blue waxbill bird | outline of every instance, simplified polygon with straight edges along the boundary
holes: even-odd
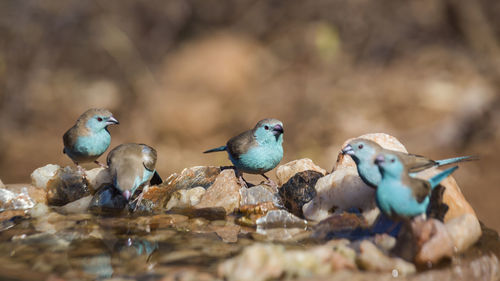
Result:
[[[205,151],[204,153],[223,151],[227,152],[230,160],[235,167],[241,184],[247,185],[242,176],[242,173],[257,174],[261,175],[273,185],[277,185],[264,174],[277,166],[282,159],[283,155],[283,125],[281,121],[274,119],[263,119],[258,122],[253,129],[244,132],[232,138],[223,146]]]
[[[94,162],[101,166],[105,166],[95,160],[106,151],[110,144],[111,140],[111,136],[107,127],[111,125],[119,124],[118,120],[114,118],[111,112],[105,109],[97,109],[93,108],[86,111],[78,118],[74,126],[72,127],[64,134],[63,139],[64,146],[63,153],[69,156],[81,171],[80,163]]]
[[[396,154],[407,168],[410,176],[414,176],[419,172],[432,167],[438,167],[464,161],[476,160],[478,158],[474,156],[464,156],[440,160],[432,160],[418,155],[395,151],[382,148],[378,143],[367,139],[359,138],[351,141],[342,149],[342,153],[345,154],[350,155],[356,164],[359,176],[366,184],[374,188],[376,188],[380,182],[382,177],[378,168],[374,161],[377,155],[385,153],[392,153]]]
[[[128,200],[131,198],[139,187],[145,187],[149,185],[149,182],[155,173],[155,168],[157,157],[156,149],[144,144],[128,143],[126,144],[122,144],[112,149],[107,156],[107,162],[114,186],[121,191],[123,196]]]
[[[408,167],[407,169],[397,154],[391,153],[383,153],[376,156],[374,161],[380,171],[382,178],[376,190],[376,203],[380,210],[387,216],[395,220],[403,220],[407,221],[412,218],[426,213],[429,204],[431,191],[443,180],[456,170],[458,166],[452,167],[434,176],[428,180],[424,180],[411,177],[408,173]]]

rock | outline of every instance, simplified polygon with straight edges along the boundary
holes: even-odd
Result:
[[[48,165],[38,168],[33,171],[31,175],[32,183],[35,186],[41,188],[46,189],[48,181],[52,179],[56,174],[60,168],[60,165],[49,164]]]
[[[367,222],[361,215],[350,213],[345,212],[341,214],[335,214],[321,221],[313,227],[314,231],[312,237],[320,241],[327,241],[332,239],[345,238],[351,240],[355,240],[370,235]]]
[[[32,218],[39,218],[45,216],[51,211],[49,207],[45,204],[41,203],[37,203],[34,207],[29,210],[29,213]]]
[[[201,186],[206,189],[212,185],[215,181],[218,176],[221,172],[220,167],[208,166],[195,166],[183,170],[180,175],[174,174],[167,178],[162,185],[168,187],[172,188],[173,190],[188,189],[195,187]]]
[[[415,262],[422,265],[433,264],[437,264],[442,259],[446,257],[451,257],[453,254],[454,245],[449,233],[443,223],[435,219],[430,219],[423,222],[416,220],[412,221],[412,226],[414,233],[417,233],[417,244],[419,249],[415,258]]]
[[[476,216],[475,212],[469,203],[467,202],[453,176],[449,176],[439,184],[445,188],[443,196],[443,202],[448,206],[448,210],[445,216],[444,221],[445,223],[453,219],[461,216],[465,214],[470,214]],[[432,168],[423,171],[417,174],[418,178],[428,179],[442,171],[436,168]]]
[[[266,214],[271,210],[279,210],[273,202],[266,201],[268,202],[263,202],[258,204],[250,205],[243,205],[239,207],[236,213],[243,215],[236,219],[236,223],[244,226],[248,226],[255,227],[257,224],[257,220]]]
[[[202,197],[199,204],[196,205],[195,208],[222,207],[226,210],[226,213],[232,213],[235,209],[239,207],[240,197],[239,189],[240,189],[234,170],[224,170],[217,177],[212,185],[208,188],[206,192]]]
[[[4,231],[11,228],[27,217],[26,211],[24,210],[5,210],[7,211],[0,212],[0,232]]]
[[[392,258],[387,256],[381,251],[372,243],[366,240],[363,240],[360,245],[360,253],[357,258],[357,262],[360,267],[366,270],[372,271],[385,272],[391,272],[395,277],[397,276],[411,274],[416,272],[416,267],[411,263],[407,262],[400,258]]]
[[[21,193],[26,192],[33,202],[38,203],[42,203],[46,204],[47,202],[47,194],[46,190],[34,186],[29,184],[9,184],[4,188],[18,194]]]
[[[112,185],[108,184],[102,186],[94,195],[91,200],[88,207],[91,212],[96,214],[103,215],[110,215],[119,214],[123,212],[128,203],[128,202],[119,190]]]
[[[189,189],[183,189],[175,191],[170,198],[166,206],[166,210],[170,210],[173,208],[190,208],[199,203],[202,197],[206,192],[205,188],[201,187],[196,187]]]
[[[456,251],[460,253],[467,249],[476,242],[480,239],[482,233],[480,223],[475,215],[467,213],[459,217],[454,218],[446,222],[445,226],[453,242]]]
[[[27,188],[23,188],[18,192],[16,192],[3,188],[0,191],[0,211],[11,210],[23,210],[32,208],[36,204],[31,198],[28,193]]]
[[[369,224],[373,223],[379,213],[374,200],[375,194],[375,190],[366,185],[359,177],[355,168],[344,168],[335,171],[331,174],[324,176],[318,180],[315,187],[317,194],[315,198],[308,203],[304,204],[303,209],[303,214],[306,219],[319,221],[326,218],[331,215],[332,211],[339,212],[346,211],[355,208],[361,211]]]
[[[238,235],[241,229],[241,227],[236,225],[226,225],[224,226],[215,226],[214,229],[215,233],[226,243],[236,243],[238,239]]]
[[[278,167],[276,171],[276,175],[278,180],[278,185],[281,186],[285,183],[292,177],[299,172],[310,170],[315,171],[324,175],[326,174],[326,170],[325,170],[313,163],[312,159],[305,158],[303,159],[295,160],[285,164]]]
[[[90,195],[89,184],[87,180],[83,178],[83,174],[75,168],[67,166],[65,168],[57,170],[56,174],[48,181],[46,185],[47,195],[47,200],[49,205],[61,206],[86,196]]]
[[[84,213],[88,211],[90,203],[94,197],[94,196],[90,195],[85,197],[84,197],[72,202],[58,208],[58,211],[64,214],[69,214]]]
[[[97,191],[98,188],[104,184],[108,183],[112,183],[112,178],[110,172],[109,174],[109,169],[103,167],[99,167],[89,170],[88,169],[85,173],[90,186],[93,191]]]
[[[316,191],[315,186],[319,178],[323,177],[324,174],[310,170],[299,172],[293,176],[279,189],[279,193],[281,201],[286,209],[293,214],[299,217],[304,217],[303,210],[302,212],[303,205],[311,201],[316,195]]]
[[[349,252],[336,251],[333,245],[325,245],[312,248],[308,250],[286,250],[283,245],[257,243],[245,248],[241,254],[235,257],[222,262],[218,267],[218,275],[225,280],[232,281],[260,281],[269,280],[318,276],[323,276],[340,269],[353,269],[355,268],[353,251]]]
[[[290,213],[285,210],[271,210],[264,216],[256,220],[256,222],[258,229],[279,228],[305,228],[308,224],[308,222]]]
[[[248,205],[254,205],[266,202],[275,202],[275,196],[273,192],[271,187],[267,185],[262,184],[260,185],[254,186],[247,188],[244,187],[239,189],[241,199],[240,204],[241,206]]]

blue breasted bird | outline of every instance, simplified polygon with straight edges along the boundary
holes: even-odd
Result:
[[[223,151],[227,152],[230,160],[235,167],[240,181],[244,181],[241,173],[257,174],[261,175],[272,184],[276,185],[264,174],[277,166],[282,159],[283,155],[283,125],[281,121],[274,119],[263,119],[258,122],[253,129],[244,132],[232,138],[223,146],[205,151],[204,153]]]
[[[72,127],[64,134],[63,139],[64,147],[63,151],[81,170],[80,163],[93,162],[102,166],[96,159],[104,153],[110,145],[111,137],[107,127],[111,125],[119,124],[118,120],[114,118],[110,111],[103,109],[89,109],[80,116],[73,127]]]
[[[407,220],[425,213],[429,204],[431,191],[443,180],[456,170],[458,166],[452,167],[434,176],[428,180],[417,179],[409,176],[408,171],[403,162],[396,153],[383,153],[376,156],[375,163],[379,168],[382,178],[376,189],[376,203],[380,210],[387,216],[396,220]]]
[[[131,198],[139,187],[145,187],[149,185],[149,182],[155,173],[155,167],[157,159],[157,154],[155,149],[145,144],[128,143],[126,144],[122,144],[112,149],[107,156],[107,162],[114,186],[121,191],[123,196],[128,200]]]
[[[438,167],[464,161],[476,160],[478,158],[474,156],[464,156],[440,160],[432,160],[418,155],[384,149],[376,142],[366,139],[359,138],[351,141],[342,149],[342,153],[350,155],[356,164],[359,176],[366,184],[374,188],[376,188],[380,182],[382,177],[380,172],[377,166],[374,162],[376,156],[385,153],[392,153],[397,155],[407,169],[411,176],[415,176],[419,172],[432,167]]]

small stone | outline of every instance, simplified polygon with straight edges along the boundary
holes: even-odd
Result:
[[[366,240],[363,240],[360,245],[360,253],[357,258],[357,262],[360,267],[366,270],[372,271],[385,272],[392,272],[394,277],[393,270],[396,270],[397,276],[411,274],[416,272],[416,267],[411,263],[407,262],[402,259],[398,258],[392,258],[387,256],[381,251],[372,243]]]
[[[276,175],[278,180],[278,185],[281,186],[297,173],[308,170],[315,171],[324,175],[326,174],[326,170],[325,170],[313,163],[312,159],[305,158],[303,159],[295,160],[285,164],[278,167],[276,171]]]
[[[303,214],[306,219],[319,221],[328,217],[334,212],[338,212],[347,211],[353,208],[360,210],[363,214],[365,218],[370,225],[374,222],[379,213],[375,203],[375,190],[365,184],[358,175],[356,168],[343,168],[319,179],[315,186],[317,196],[303,206]]]
[[[90,187],[95,191],[102,185],[108,183],[112,183],[112,178],[110,172],[109,174],[109,169],[103,167],[100,167],[89,170],[85,172],[87,179],[89,182]]]
[[[275,200],[275,196],[268,185],[258,185],[247,188],[243,187],[239,190],[241,198],[240,204],[241,206],[246,205],[254,205],[266,202],[272,202]]]
[[[49,164],[48,165],[38,168],[32,172],[31,176],[32,182],[33,185],[40,188],[46,189],[48,181],[52,179],[56,174],[60,168],[60,165]]]
[[[206,192],[205,188],[201,187],[195,187],[190,189],[183,189],[175,191],[170,198],[166,206],[166,210],[170,210],[173,208],[190,208],[194,206],[199,203],[202,197]]]
[[[314,231],[312,237],[320,241],[325,241],[333,239],[344,238],[352,240],[356,240],[368,235],[368,225],[365,219],[360,215],[345,212],[341,214],[335,214],[321,221],[314,227]]]
[[[226,210],[226,213],[232,213],[235,209],[239,207],[240,197],[239,189],[240,189],[234,170],[223,170],[220,174],[216,179],[212,186],[209,187],[206,192],[202,197],[199,204],[196,205],[195,208],[222,207]]]
[[[67,167],[60,169],[56,172],[55,176],[48,181],[46,185],[47,195],[47,200],[49,205],[61,206],[86,196],[91,195],[88,186],[88,181],[83,178],[82,172],[72,167],[67,166]]]
[[[236,225],[226,225],[224,226],[220,226],[214,227],[215,229],[214,230],[217,235],[226,243],[236,243],[238,239],[238,235],[241,229],[241,227]]]
[[[256,222],[258,229],[279,228],[305,228],[308,224],[306,220],[300,218],[290,213],[285,210],[271,210],[264,216],[256,220]]]
[[[94,196],[90,195],[85,197],[84,197],[72,202],[58,208],[58,211],[64,214],[72,214],[83,213],[87,212],[90,204]]]
[[[23,188],[18,192],[14,192],[3,187],[0,191],[0,211],[11,210],[23,210],[32,208],[36,204],[31,198],[28,193],[27,188]]]
[[[480,238],[482,233],[480,224],[476,216],[472,214],[466,214],[455,218],[446,222],[445,226],[453,242],[456,251],[460,253],[464,251],[474,244]]]
[[[122,213],[127,205],[127,200],[123,196],[121,192],[112,185],[103,185],[94,195],[91,200],[88,207],[91,212],[96,214],[105,215],[109,215],[118,214]]]
[[[293,176],[279,189],[279,193],[281,201],[287,210],[293,214],[299,217],[304,217],[302,209],[305,204],[311,201],[316,195],[316,191],[315,186],[317,182],[324,174],[311,170],[299,172]]]
[[[417,237],[418,252],[415,258],[415,262],[418,264],[425,265],[429,263],[436,264],[443,258],[452,256],[454,247],[453,242],[446,228],[443,223],[435,219],[430,219],[423,222],[423,223],[416,220],[412,223],[413,230]]]

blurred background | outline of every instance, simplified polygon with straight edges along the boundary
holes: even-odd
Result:
[[[495,0],[383,0],[321,1],[279,0],[267,1],[245,0],[95,1],[64,0],[42,1],[13,1],[0,1],[0,177],[5,183],[30,182],[29,174],[36,168],[49,163],[73,165],[63,153],[62,135],[86,109],[93,107],[107,108],[113,112],[121,125],[110,127],[113,147],[124,142],[139,142],[153,145],[159,152],[158,170],[163,177],[193,165],[226,165],[230,163],[224,153],[205,155],[201,151],[224,144],[228,138],[252,127],[262,118],[273,117],[282,120],[285,126],[284,163],[306,156],[327,170],[331,170],[343,142],[349,138],[372,132],[384,132],[394,135],[412,152],[436,159],[469,154],[480,155],[481,161],[462,164],[455,176],[466,197],[486,224],[500,230],[499,210],[500,108],[500,2]]]

